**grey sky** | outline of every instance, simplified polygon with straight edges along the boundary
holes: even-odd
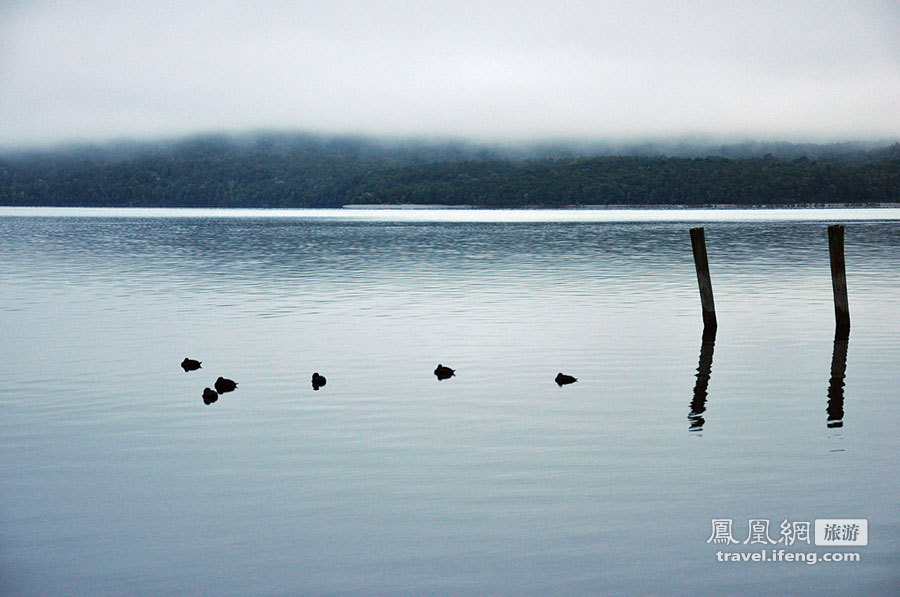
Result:
[[[482,140],[587,139],[712,135],[718,138],[812,141],[900,138],[900,1],[662,1],[465,0],[445,1],[194,1],[0,0],[0,145],[17,146],[67,141],[169,136],[223,130],[286,129],[325,132],[464,137]]]

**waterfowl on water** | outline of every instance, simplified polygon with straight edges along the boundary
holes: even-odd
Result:
[[[218,393],[210,388],[206,387],[204,390],[202,395],[204,404],[209,405],[217,401],[218,397]]]
[[[219,377],[216,381],[214,385],[215,389],[218,394],[221,394],[235,390],[237,386],[237,383],[230,379]]]
[[[181,364],[181,366],[185,372],[193,371],[201,368],[201,361],[196,360],[185,357]]]
[[[555,382],[560,386],[561,386],[573,383],[578,379],[570,375],[562,374],[564,373],[559,372],[555,378]]]
[[[455,370],[445,366],[439,363],[434,372],[435,376],[440,380],[447,379],[455,375]]]
[[[327,381],[325,377],[321,375],[316,371],[312,376],[312,384],[313,390],[317,390],[321,387],[326,385]]]

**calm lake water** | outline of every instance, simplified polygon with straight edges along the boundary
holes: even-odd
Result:
[[[0,590],[4,595],[525,594],[894,594],[900,585],[900,211],[368,211],[54,210],[1,208],[0,213]],[[770,545],[791,554],[860,554],[860,562],[718,562],[716,551],[752,553],[750,519],[768,520],[771,540],[783,539],[779,526],[830,518],[868,519],[868,546]],[[826,226],[846,222],[846,256],[852,328],[848,345],[836,345]],[[719,322],[715,344],[702,346],[700,307],[688,229],[704,224]],[[219,375],[235,379],[239,388],[207,406],[200,395]],[[732,520],[734,545],[710,544],[714,520]],[[456,368],[456,377],[439,382],[432,373],[438,362]],[[186,355],[203,361],[202,369],[187,374],[178,366]],[[579,379],[567,387],[553,383],[560,370]],[[318,392],[309,383],[314,370],[329,380]]]

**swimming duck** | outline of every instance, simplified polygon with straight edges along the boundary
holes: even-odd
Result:
[[[201,368],[201,362],[197,360],[191,359],[186,357],[182,362],[181,365],[185,372],[193,371]]]
[[[218,394],[221,394],[235,390],[238,384],[232,380],[223,377],[219,377],[216,381],[214,385],[215,389]]]
[[[435,376],[440,380],[447,379],[455,375],[455,370],[445,366],[439,363],[434,372]]]
[[[210,388],[206,387],[204,390],[202,395],[204,404],[209,405],[217,401],[218,397],[218,393]]]
[[[326,385],[327,381],[325,377],[321,375],[316,371],[312,376],[312,384],[313,390],[317,390],[321,387]]]
[[[555,381],[560,387],[564,385],[573,383],[577,381],[577,378],[573,377],[574,376],[564,374],[560,372],[556,375]]]

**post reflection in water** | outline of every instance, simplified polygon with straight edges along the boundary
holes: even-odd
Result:
[[[689,432],[701,432],[706,419],[702,416],[705,411],[715,343],[715,331],[710,333],[704,332],[700,353],[693,396],[690,406],[691,410],[688,416],[690,423]]]
[[[838,428],[843,427],[844,409],[844,389],[847,360],[848,340],[835,339],[831,367],[831,375],[827,395],[827,428]]]

